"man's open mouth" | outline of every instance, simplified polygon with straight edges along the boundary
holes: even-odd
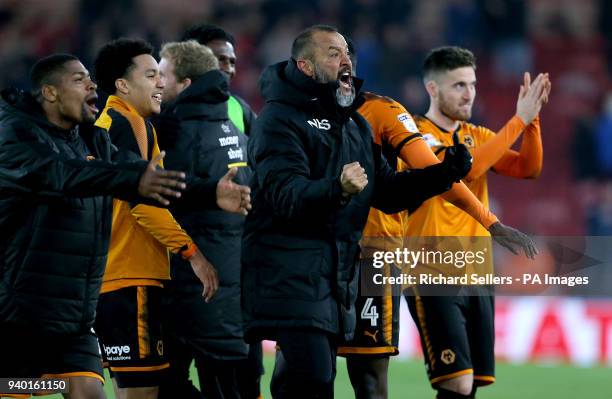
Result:
[[[99,111],[97,107],[96,106],[96,102],[98,98],[97,96],[92,96],[86,99],[86,104],[88,108],[93,114],[97,114]]]
[[[154,100],[160,104],[162,103],[162,95],[161,93],[157,93],[152,96],[152,97]]]
[[[341,73],[339,78],[340,86],[347,89],[351,89],[352,87],[352,77],[350,71],[349,72],[348,70]]]

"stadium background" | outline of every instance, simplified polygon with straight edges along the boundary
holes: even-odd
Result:
[[[551,101],[541,114],[546,163],[540,180],[525,182],[493,176],[490,187],[493,209],[506,223],[540,236],[611,236],[612,230],[612,87],[609,76],[612,69],[612,2],[601,0],[446,0],[404,1],[360,0],[352,1],[330,0],[307,1],[209,0],[0,0],[0,87],[14,86],[27,88],[27,73],[34,60],[54,52],[73,52],[89,67],[97,50],[107,41],[122,36],[146,38],[157,46],[177,39],[188,25],[205,22],[217,23],[237,38],[238,72],[231,89],[245,98],[258,111],[262,105],[257,88],[257,78],[265,65],[287,58],[292,38],[303,28],[314,23],[334,24],[353,38],[359,51],[358,75],[366,79],[366,88],[393,97],[403,103],[412,114],[425,112],[428,100],[419,76],[420,65],[428,49],[445,43],[469,47],[478,57],[478,87],[473,121],[497,129],[512,116],[523,70],[549,72],[554,86]],[[612,398],[612,299],[548,298],[500,298],[497,308],[497,354],[501,361],[497,384],[482,392],[481,398],[579,398]],[[420,349],[411,322],[405,322],[402,334],[402,360],[393,360],[391,374],[391,397],[431,397],[419,359]],[[337,384],[338,397],[351,397],[347,378],[341,375]],[[612,283],[612,271],[602,272],[600,281]]]

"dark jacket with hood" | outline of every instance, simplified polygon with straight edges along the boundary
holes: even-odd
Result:
[[[147,166],[146,162],[115,164],[108,163],[112,150],[108,137],[91,128],[79,132],[78,128],[63,130],[48,122],[39,104],[30,96],[14,90],[2,91],[0,103],[0,327],[28,328],[46,334],[83,334],[92,327],[109,245],[112,209],[111,195],[130,200],[138,199],[137,190],[141,174]]]
[[[244,341],[240,305],[240,255],[244,216],[219,210],[207,210],[197,206],[185,206],[178,203],[171,210],[176,219],[190,235],[207,258],[217,270],[220,284],[217,292],[209,303],[204,302],[201,296],[202,287],[188,263],[176,256],[172,257],[171,280],[166,286],[165,305],[167,326],[166,330],[207,356],[226,360],[246,357],[248,347]],[[250,171],[247,166],[247,137],[229,119],[227,101],[229,97],[227,78],[223,72],[214,70],[194,79],[191,85],[181,93],[176,100],[164,110],[164,114],[176,116],[180,121],[180,130],[172,146],[167,149],[165,164],[170,169],[183,170],[198,178],[219,180],[231,167],[238,167],[238,174],[234,179],[235,183],[247,185],[250,177]]]
[[[358,94],[351,107],[343,108],[338,105],[335,96],[338,83],[319,84],[299,71],[294,60],[267,67],[259,83],[266,104],[256,122],[249,143],[249,159],[255,172],[251,185],[253,208],[246,221],[243,248],[242,293],[247,339],[275,339],[275,330],[281,328],[315,328],[350,339],[355,325],[355,303],[359,275],[356,265],[359,254],[358,244],[371,205],[391,214],[417,204],[434,195],[448,190],[456,177],[443,163],[426,169],[395,173],[382,157],[380,148],[373,143],[369,125],[356,111],[363,101],[359,93],[361,81],[353,79]],[[356,161],[365,169],[369,182],[364,190],[347,201],[343,201],[340,177],[343,166]]]

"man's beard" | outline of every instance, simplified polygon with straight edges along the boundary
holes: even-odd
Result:
[[[439,107],[440,112],[448,118],[455,121],[468,121],[471,117],[471,110],[466,114],[462,113],[458,110],[453,110],[446,100],[442,95],[439,100],[439,104],[438,109]]]
[[[351,106],[355,98],[355,89],[352,85],[351,87],[351,93],[348,95],[343,94],[342,91],[341,87],[338,87],[336,91],[336,98],[337,102],[340,106],[345,108]]]
[[[79,123],[84,123],[91,124],[95,122],[96,120],[96,114],[91,114],[87,108],[87,105],[83,105],[81,111],[81,122],[76,122]]]
[[[351,93],[348,95],[343,94],[341,87],[337,87],[335,95],[338,105],[345,108],[351,106],[355,98],[355,88],[351,85]],[[328,83],[332,81],[337,80],[337,77],[331,77],[327,76],[315,63],[314,66],[314,73],[315,81],[319,83]]]

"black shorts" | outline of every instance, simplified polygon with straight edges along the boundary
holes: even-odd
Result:
[[[104,379],[101,355],[97,337],[92,331],[73,336],[55,336],[47,335],[35,329],[7,326],[0,324],[0,377],[48,378],[89,377],[97,379],[104,383]]]
[[[129,387],[140,387],[157,386],[169,364],[164,354],[164,346],[161,323],[161,287],[151,286],[133,286],[106,293],[100,295],[97,311],[96,326],[96,331],[100,339],[103,358],[118,386],[122,388]]]
[[[400,303],[402,289],[401,285],[395,285],[385,284],[380,286],[376,296],[365,296],[362,292],[374,293],[372,289],[366,289],[364,284],[372,281],[372,274],[379,273],[385,276],[398,276],[401,270],[394,265],[386,265],[379,269],[373,269],[371,260],[362,261],[361,273],[368,273],[362,276],[359,286],[359,293],[355,305],[357,321],[353,340],[342,344],[338,349],[338,355],[343,356],[394,356],[398,354],[399,336]]]
[[[408,289],[406,297],[411,315],[419,331],[428,377],[433,387],[445,380],[468,374],[474,374],[474,385],[481,386],[495,382],[494,370],[494,297],[487,288],[473,286],[461,288],[460,294],[453,296],[419,296],[419,286]]]

